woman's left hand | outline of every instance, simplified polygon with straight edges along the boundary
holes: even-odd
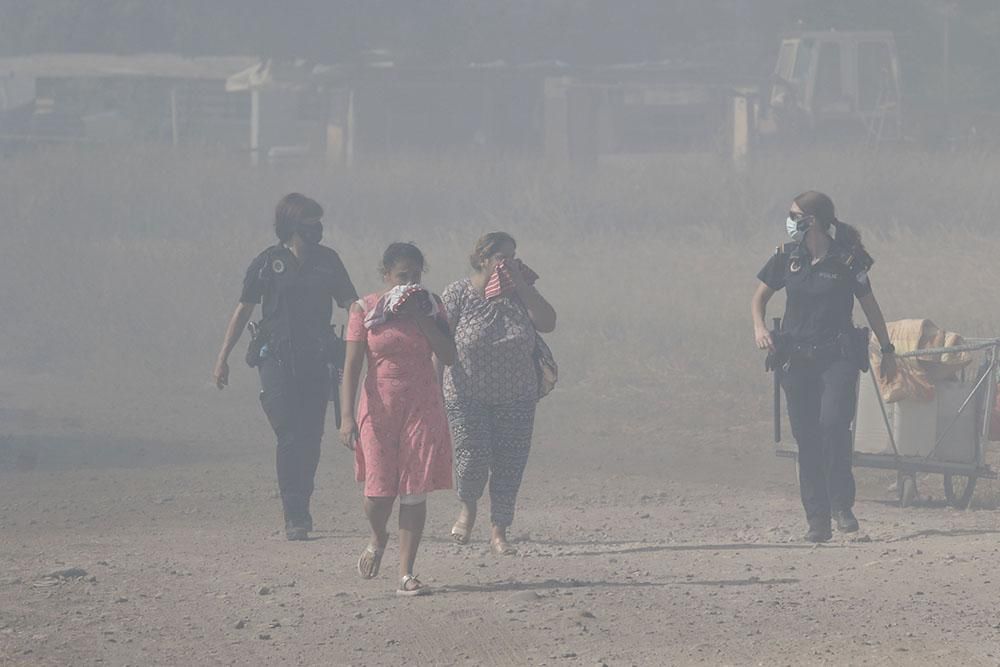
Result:
[[[343,418],[339,432],[341,443],[349,450],[354,451],[359,437],[359,432],[357,424],[353,418]]]
[[[888,354],[883,354],[879,368],[880,379],[887,382],[894,380],[897,372],[897,360],[894,353],[890,353]]]
[[[517,259],[506,261],[505,267],[508,272],[515,287],[516,288],[521,288],[527,286],[527,282],[523,274],[521,261]]]

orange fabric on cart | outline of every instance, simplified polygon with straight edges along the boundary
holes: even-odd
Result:
[[[883,399],[887,404],[905,399],[928,401],[935,397],[934,382],[956,379],[959,371],[973,361],[969,351],[897,359],[897,373],[895,378],[888,382],[879,377],[881,357],[877,340],[872,336],[870,350],[872,371],[878,379]],[[899,354],[923,349],[958,346],[965,341],[960,334],[943,330],[929,319],[907,319],[887,323],[890,339]]]

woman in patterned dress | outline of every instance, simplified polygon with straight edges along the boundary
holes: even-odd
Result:
[[[451,533],[455,543],[467,544],[476,518],[477,504],[489,480],[491,507],[491,550],[500,556],[518,553],[508,542],[507,531],[513,520],[516,500],[530,448],[539,381],[535,362],[536,332],[553,332],[557,313],[525,276],[529,273],[515,257],[516,243],[508,233],[492,232],[480,238],[470,258],[473,271],[470,277],[451,284],[442,295],[449,324],[455,337],[457,360],[444,374],[445,403],[455,445],[456,482],[461,511]],[[510,288],[495,294],[495,276],[500,267]]]
[[[364,508],[372,530],[371,539],[358,561],[358,574],[367,579],[377,576],[388,537],[387,526],[396,496],[400,497],[399,524],[400,555],[398,595],[418,595],[430,592],[412,572],[426,517],[426,493],[452,487],[451,441],[433,357],[446,366],[454,362],[455,348],[439,299],[420,288],[402,292],[416,292],[425,298],[406,300],[398,311],[385,299],[400,293],[400,286],[418,286],[425,266],[422,254],[412,243],[393,243],[384,253],[382,264],[386,292],[366,296],[350,308],[343,388],[341,395],[343,420],[340,433],[343,444],[355,452],[357,481],[364,483]],[[355,401],[363,363],[366,359],[368,368],[355,419]]]

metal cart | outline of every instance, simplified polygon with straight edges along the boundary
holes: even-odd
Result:
[[[855,466],[897,471],[897,491],[901,506],[910,506],[917,497],[916,473],[943,474],[945,498],[951,506],[961,509],[968,507],[978,478],[996,479],[998,474],[985,463],[983,443],[989,440],[991,408],[995,400],[998,369],[1000,365],[1000,338],[968,340],[961,346],[927,349],[897,354],[897,358],[918,357],[923,358],[961,352],[979,353],[982,358],[974,379],[967,382],[965,369],[957,379],[935,383],[935,398],[930,401],[905,400],[889,404],[884,402],[873,372],[859,380],[856,416],[852,428],[853,461]],[[797,451],[779,447],[776,456],[797,459]],[[975,360],[966,368],[975,368]]]

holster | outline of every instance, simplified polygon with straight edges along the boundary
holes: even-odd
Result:
[[[870,368],[869,346],[870,336],[870,329],[866,327],[854,327],[839,337],[841,345],[841,351],[843,358],[851,362],[862,372],[868,372]]]
[[[792,342],[787,335],[777,331],[772,331],[771,333],[774,350],[768,353],[765,360],[765,370],[769,372],[774,371],[779,371],[785,369],[790,359],[793,347]]]
[[[247,325],[247,329],[250,335],[250,340],[245,359],[249,367],[254,368],[260,365],[261,357],[261,349],[267,342],[266,337],[262,331],[259,323],[250,321]]]

